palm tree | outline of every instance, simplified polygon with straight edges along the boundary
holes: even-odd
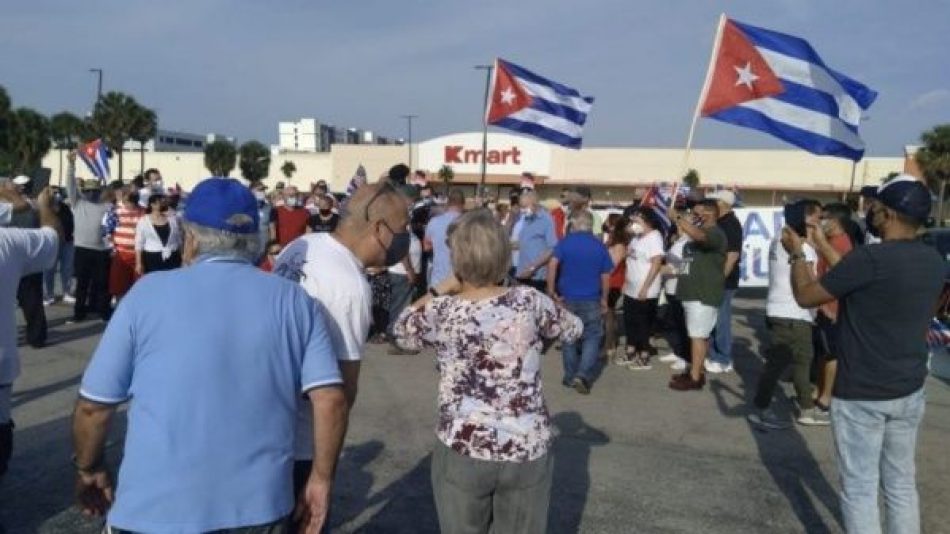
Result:
[[[448,197],[449,187],[454,178],[454,171],[451,166],[447,165],[443,165],[438,171],[438,176],[442,181],[444,185],[444,194]]]
[[[63,161],[63,154],[65,150],[71,150],[77,148],[83,132],[86,128],[86,126],[81,118],[69,112],[64,111],[52,116],[50,122],[51,134],[55,148],[59,150],[59,182],[62,183]]]
[[[130,138],[138,142],[140,155],[140,174],[144,174],[144,163],[145,143],[156,136],[158,125],[157,117],[154,111],[145,107],[139,106],[136,112],[135,120],[130,133]]]
[[[10,114],[9,133],[9,148],[8,152],[11,173],[32,175],[40,166],[43,158],[51,148],[51,134],[50,121],[43,115],[29,108],[18,108]]]
[[[687,173],[683,176],[682,180],[682,184],[688,187],[692,190],[699,186],[700,182],[700,177],[698,172],[694,169],[689,169]]]
[[[258,182],[268,176],[271,159],[270,150],[263,144],[255,140],[243,143],[239,149],[240,159],[239,164],[243,177],[253,183]]]
[[[123,173],[123,146],[132,136],[141,107],[132,96],[118,92],[109,92],[102,96],[96,103],[91,120],[91,124],[96,134],[100,136],[113,153],[118,155],[118,176],[121,180]]]
[[[237,159],[237,151],[234,145],[230,142],[223,139],[219,139],[205,146],[204,155],[204,163],[206,168],[210,171],[213,176],[226,177],[235,167]]]
[[[296,166],[293,162],[288,160],[284,162],[280,169],[284,176],[289,180],[292,176],[297,170]]]
[[[915,155],[916,161],[923,172],[924,176],[931,188],[939,190],[939,197],[938,219],[940,226],[943,226],[944,218],[944,201],[946,194],[947,182],[950,178],[950,124],[937,125],[931,130],[923,133],[921,137],[922,145]]]

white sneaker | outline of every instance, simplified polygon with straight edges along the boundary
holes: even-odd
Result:
[[[731,364],[727,365],[723,365],[718,362],[713,362],[709,360],[705,360],[704,367],[706,372],[712,374],[719,374],[731,372],[733,368]]]
[[[666,354],[658,357],[657,361],[664,363],[672,363],[677,361],[681,361],[681,358],[673,353],[669,353],[671,354]]]
[[[67,304],[75,304],[75,297],[69,294],[65,294],[63,297],[62,301]]]
[[[685,360],[677,358],[676,362],[673,362],[670,368],[674,371],[685,371],[688,366]]]
[[[44,299],[43,303],[44,307],[48,307],[54,304],[55,302],[55,300],[51,298],[47,299]]]

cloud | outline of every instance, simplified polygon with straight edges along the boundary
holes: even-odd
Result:
[[[950,101],[950,89],[941,88],[941,89],[932,90],[919,95],[912,100],[909,105],[909,110],[918,110],[925,109],[944,102]]]

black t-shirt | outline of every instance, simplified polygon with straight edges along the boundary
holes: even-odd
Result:
[[[308,220],[308,225],[311,230],[316,233],[325,232],[333,232],[335,229],[340,219],[339,215],[335,213],[331,213],[330,217],[325,220],[318,214],[311,215]]]
[[[72,243],[74,239],[74,218],[70,207],[64,203],[59,203],[57,215],[63,230],[64,237],[64,241],[68,243]]]
[[[725,280],[725,289],[737,289],[739,285],[741,256],[743,236],[743,231],[742,226],[733,211],[721,217],[720,217],[717,223],[726,235],[727,243],[726,253],[734,252],[739,254],[739,258],[736,262],[732,270]]]
[[[161,241],[163,246],[166,246],[168,243],[170,235],[170,224],[168,223],[157,225],[153,223],[153,226],[158,236]]]
[[[838,368],[833,394],[839,398],[853,400],[888,400],[906,396],[922,388],[927,372],[927,358],[926,335],[944,280],[946,269],[945,262],[933,247],[916,241],[891,241],[856,248],[820,279],[821,286],[838,299],[840,305],[837,324]]]

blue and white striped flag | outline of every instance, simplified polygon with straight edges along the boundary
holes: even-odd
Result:
[[[588,96],[582,96],[577,90],[537,75],[519,66],[498,58],[495,62],[493,77],[486,117],[488,124],[519,132],[570,148],[581,148],[583,128],[595,98]]]
[[[857,161],[863,157],[865,145],[858,132],[862,114],[876,99],[877,93],[863,84],[828,67],[808,42],[800,38],[723,18],[710,74],[707,78],[702,101],[702,115],[716,120],[763,131],[815,154],[842,157]]]

